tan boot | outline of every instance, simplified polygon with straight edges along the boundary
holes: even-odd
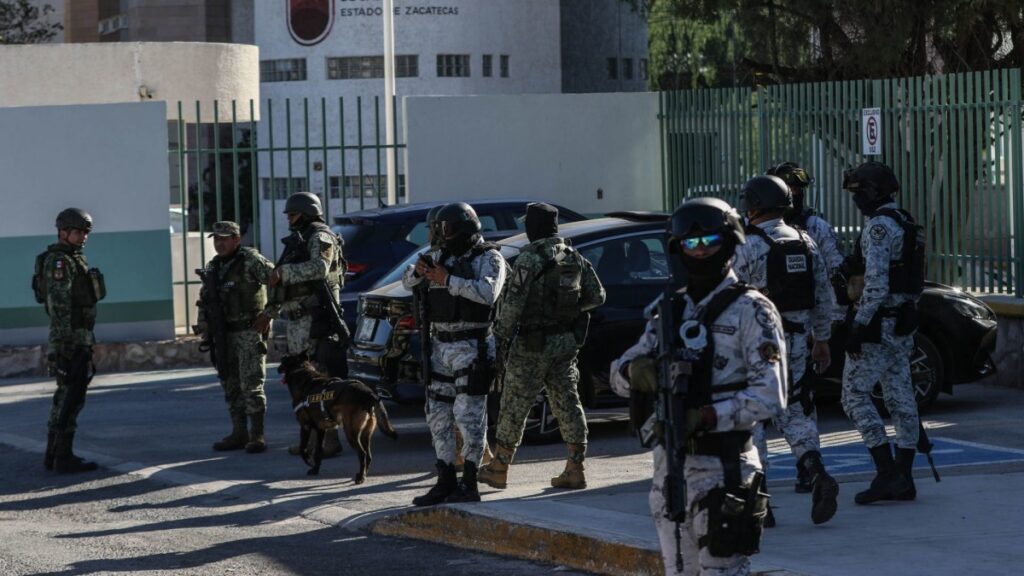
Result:
[[[236,450],[244,448],[248,441],[248,432],[246,428],[246,417],[243,413],[242,415],[232,415],[232,421],[233,425],[232,432],[219,441],[213,444],[213,450],[218,451],[225,451]]]
[[[565,469],[560,475],[551,479],[551,485],[556,488],[571,489],[582,489],[587,487],[584,471],[584,461],[586,449],[586,444],[567,444],[568,450],[568,456]]]
[[[507,488],[507,480],[508,470],[513,459],[516,449],[505,445],[500,442],[496,444],[496,451],[489,463],[481,467],[478,472],[478,481],[486,484],[494,488],[503,489]]]
[[[245,447],[246,453],[263,453],[267,448],[264,433],[264,413],[258,413],[250,415],[251,428],[249,432],[249,441]]]
[[[465,460],[462,451],[464,445],[464,441],[461,433],[458,427],[456,425],[455,430],[456,449],[455,447],[455,460],[454,464],[456,472],[462,472],[464,468],[464,462]]]

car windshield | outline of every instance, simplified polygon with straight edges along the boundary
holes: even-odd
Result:
[[[425,244],[412,251],[406,258],[400,262],[388,272],[382,276],[374,283],[370,289],[375,289],[400,280],[408,266],[412,265],[420,255],[428,252],[430,248],[429,244]]]

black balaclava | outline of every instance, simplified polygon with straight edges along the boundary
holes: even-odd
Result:
[[[873,200],[869,198],[867,194],[861,193],[854,193],[852,199],[857,207],[865,216],[869,217],[873,216],[880,207],[894,201],[892,196],[883,196]]]
[[[558,234],[558,211],[556,207],[546,203],[532,203],[528,205],[525,218],[525,226],[527,237],[530,242],[553,237]]]
[[[480,234],[469,234],[460,232],[444,239],[441,245],[444,251],[459,258],[468,252],[476,243]]]
[[[735,254],[736,242],[731,234],[723,234],[723,242],[720,249],[713,255],[707,258],[699,259],[687,255],[680,248],[680,255],[682,263],[688,274],[687,291],[695,303],[699,302],[716,288],[726,276],[729,264]]]

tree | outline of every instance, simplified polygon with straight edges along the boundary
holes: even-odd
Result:
[[[26,44],[43,43],[52,39],[64,27],[59,23],[50,23],[46,17],[56,10],[49,4],[44,4],[41,8],[33,5],[27,0],[0,0],[0,44]]]

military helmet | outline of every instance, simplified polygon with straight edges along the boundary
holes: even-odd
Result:
[[[814,178],[810,176],[804,168],[793,162],[783,162],[785,163],[770,167],[765,174],[779,177],[789,186],[793,188],[804,189],[814,182]]]
[[[436,222],[445,237],[459,236],[468,237],[480,232],[482,227],[479,219],[474,209],[468,204],[464,202],[455,202],[443,206],[436,215]]]
[[[435,206],[429,210],[426,216],[426,224],[429,226],[433,226],[437,221],[437,215],[445,205],[441,204],[436,206]]]
[[[318,196],[309,192],[295,192],[287,200],[283,211],[285,214],[292,213],[300,213],[312,217],[319,217],[323,216],[323,212],[320,200]]]
[[[846,170],[843,175],[842,188],[854,194],[863,196],[870,202],[890,199],[897,194],[900,188],[899,181],[891,168],[884,164],[870,160],[850,170]]]
[[[715,198],[705,197],[686,200],[673,213],[669,222],[668,232],[670,237],[669,246],[670,253],[677,249],[680,240],[697,234],[716,233],[731,235],[737,244],[745,244],[745,235],[742,223],[739,215],[734,208],[722,200]]]
[[[91,216],[82,209],[72,207],[65,209],[59,213],[56,219],[56,227],[58,230],[65,229],[76,229],[91,232],[93,223]]]
[[[780,177],[768,175],[754,176],[744,184],[741,190],[741,209],[748,213],[753,210],[762,211],[784,209],[792,207],[792,193],[786,183]]]

